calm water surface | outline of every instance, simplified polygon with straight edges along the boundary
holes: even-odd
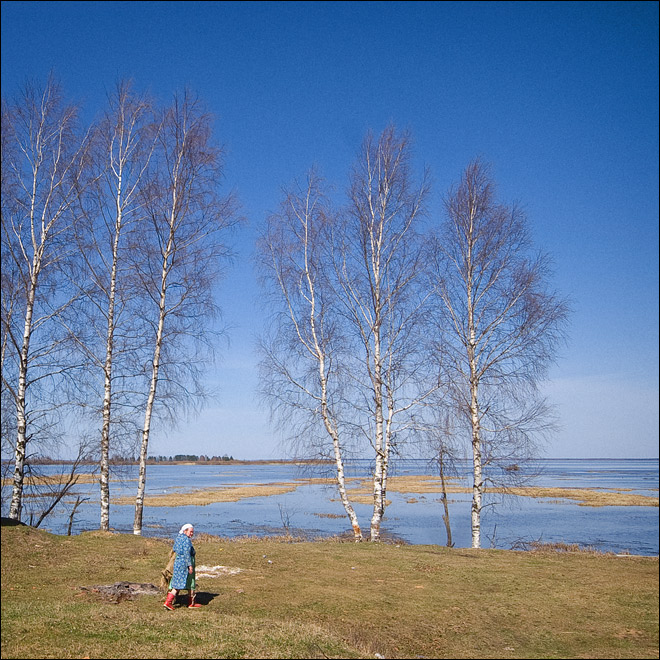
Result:
[[[543,499],[510,496],[492,501],[482,514],[482,547],[508,548],[533,541],[573,543],[609,552],[658,556],[658,507],[585,507],[569,500]],[[310,538],[332,536],[347,532],[350,527],[335,490],[327,486],[309,485],[301,483],[293,492],[202,506],[144,507],[143,534],[147,536],[173,536],[184,522],[193,522],[197,531],[226,537],[280,535],[289,531]],[[530,485],[571,488],[624,489],[629,492],[658,497],[658,459],[593,460],[547,459],[537,462],[531,469],[536,475]],[[162,465],[148,465],[146,495],[176,492],[184,494],[193,490],[231,485],[290,482],[312,476],[324,476],[322,466],[302,468],[294,464],[222,465]],[[413,544],[446,544],[446,536],[439,494],[388,493],[389,504],[382,526],[383,533]],[[456,547],[470,547],[470,494],[452,494],[449,505],[452,536]],[[81,485],[79,492],[90,499],[76,511],[73,533],[98,529],[100,514],[98,485]],[[117,472],[111,486],[111,498],[127,495],[134,496],[137,488],[137,466],[132,466]],[[134,506],[110,505],[110,527],[118,532],[132,533]],[[426,460],[401,460],[393,468],[393,475],[417,475],[434,474]],[[66,534],[70,514],[63,512],[44,521],[42,528],[57,534]],[[354,504],[361,526],[368,532],[372,509],[370,504]],[[348,465],[347,476],[369,476],[369,461],[355,461]],[[48,466],[54,472],[63,471],[62,466]],[[8,499],[3,487],[3,509]],[[463,484],[470,484],[466,470]]]

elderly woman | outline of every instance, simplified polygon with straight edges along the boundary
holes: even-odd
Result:
[[[164,607],[170,611],[174,611],[174,602],[178,591],[184,589],[189,590],[189,596],[188,607],[193,609],[201,606],[195,602],[195,550],[192,543],[192,537],[194,533],[194,527],[190,524],[185,524],[179,531],[174,543],[173,550],[176,554],[172,571],[172,577],[169,584],[169,589]]]

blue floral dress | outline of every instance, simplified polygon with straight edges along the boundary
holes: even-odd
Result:
[[[191,540],[187,535],[180,533],[175,540],[173,548],[176,555],[173,567],[173,572],[168,589],[175,589],[179,590],[184,589],[191,590],[195,590],[195,551]],[[193,567],[192,573],[187,572],[189,565]]]

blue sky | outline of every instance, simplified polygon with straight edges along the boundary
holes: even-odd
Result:
[[[439,217],[441,197],[475,155],[491,163],[501,199],[520,202],[528,213],[536,246],[554,256],[556,289],[574,301],[568,342],[544,389],[558,408],[562,428],[546,447],[548,457],[658,457],[658,2],[20,2],[2,1],[2,94],[11,97],[28,78],[43,81],[52,69],[61,80],[66,93],[83,104],[90,118],[103,106],[107,93],[119,78],[130,78],[165,102],[186,85],[198,93],[217,117],[217,136],[226,148],[226,186],[238,194],[247,223],[233,238],[236,259],[218,293],[231,340],[209,380],[221,390],[219,400],[196,419],[183,422],[180,431],[152,435],[150,453],[230,454],[237,458],[268,458],[286,455],[256,394],[257,378],[254,338],[263,324],[252,257],[255,238],[268,212],[277,209],[281,188],[316,165],[341,194],[360,142],[369,128],[379,133],[390,121],[413,134],[417,166],[429,166],[433,180],[431,216]]]

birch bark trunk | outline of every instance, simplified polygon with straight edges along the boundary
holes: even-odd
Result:
[[[23,486],[27,440],[26,429],[27,425],[26,414],[26,397],[29,349],[32,327],[32,322],[37,282],[37,275],[39,271],[39,259],[35,256],[33,263],[32,274],[28,296],[25,317],[23,339],[20,356],[17,393],[16,400],[17,434],[15,453],[15,460],[14,479],[9,514],[9,518],[16,520],[21,520]]]
[[[112,370],[115,323],[114,318],[117,283],[118,252],[120,235],[122,227],[122,212],[121,197],[122,183],[120,174],[118,182],[117,195],[117,210],[112,253],[112,260],[110,284],[110,292],[108,304],[107,320],[106,353],[103,371],[104,383],[103,413],[101,439],[100,476],[100,489],[101,511],[100,527],[102,531],[109,531],[110,494],[109,489],[109,456],[112,392]]]
[[[170,262],[173,248],[175,220],[173,210],[170,219],[170,231],[166,247],[163,254],[163,261],[161,275],[161,284],[159,304],[159,314],[152,365],[152,371],[148,396],[146,405],[139,461],[138,487],[136,498],[133,535],[141,535],[144,503],[144,495],[146,484],[146,464],[153,409],[157,391],[159,371],[166,311],[167,280],[170,268]],[[176,209],[176,195],[174,205]]]
[[[476,211],[475,205],[472,201],[470,210],[467,237],[466,271],[467,313],[468,341],[467,352],[470,374],[469,384],[470,388],[470,411],[472,434],[473,481],[471,511],[471,543],[473,548],[480,548],[480,516],[482,508],[483,488],[482,459],[478,390],[479,384],[477,349],[477,330],[475,316],[474,276],[475,267],[473,261],[473,255],[475,236],[474,220]]]

